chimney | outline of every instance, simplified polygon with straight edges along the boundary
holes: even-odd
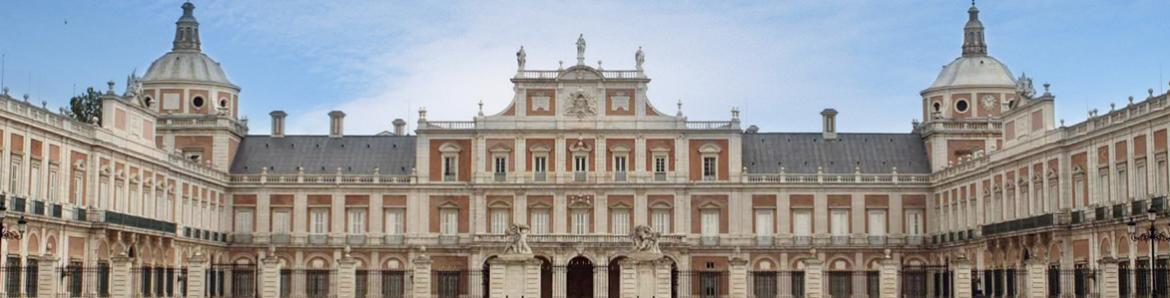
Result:
[[[837,138],[835,118],[838,113],[835,109],[827,108],[820,113],[823,117],[823,130],[822,134],[824,139],[829,140]]]
[[[406,123],[403,119],[399,118],[396,118],[392,123],[394,127],[394,134],[397,136],[404,136],[405,134],[405,127]]]
[[[287,115],[284,111],[276,110],[269,113],[272,119],[271,127],[272,131],[271,133],[271,137],[276,138],[280,138],[284,136],[285,125],[284,124],[284,120]]]
[[[331,120],[330,123],[330,137],[343,137],[343,119],[346,114],[341,111],[335,110],[328,113]]]

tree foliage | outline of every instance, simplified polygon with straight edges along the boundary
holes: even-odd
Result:
[[[102,109],[102,103],[101,99],[102,93],[96,90],[92,87],[88,87],[84,93],[75,96],[70,99],[68,109],[65,111],[68,116],[80,122],[90,123],[94,119],[98,120],[94,123],[100,126],[102,118],[100,118]]]

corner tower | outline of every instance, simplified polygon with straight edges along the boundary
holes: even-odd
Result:
[[[1011,103],[1016,100],[1016,82],[1007,66],[989,55],[984,35],[984,27],[979,18],[979,9],[973,3],[968,12],[969,17],[963,31],[962,55],[944,67],[934,82],[920,93],[922,100],[923,122],[915,127],[925,140],[933,171],[943,169],[963,156],[1002,147],[1001,130],[1001,115],[1011,107]]]
[[[158,134],[155,141],[160,148],[181,154],[188,159],[208,164],[218,169],[227,170],[240,140],[247,132],[246,123],[238,118],[238,95],[241,89],[231,82],[219,64],[202,52],[199,25],[194,15],[195,6],[189,2],[182,5],[182,14],[176,23],[176,29],[171,51],[154,61],[141,80],[143,90],[142,101],[147,108],[156,111],[159,116]]]

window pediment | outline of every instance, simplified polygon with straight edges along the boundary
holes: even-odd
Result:
[[[443,153],[457,153],[462,151],[462,148],[458,145],[451,143],[445,143],[439,147],[439,151]]]
[[[651,148],[651,152],[656,153],[665,153],[670,151],[671,149],[670,147],[658,145]]]
[[[509,147],[505,145],[501,144],[496,144],[498,145],[493,146],[489,151],[493,153],[508,153],[512,151],[513,150]]]
[[[705,154],[717,154],[721,152],[722,148],[719,146],[713,143],[708,143],[703,145],[699,148],[699,152]]]
[[[548,152],[552,150],[547,146],[542,144],[540,145],[536,145],[532,146],[529,150],[535,153],[536,152]]]
[[[669,203],[663,202],[660,201],[652,204],[648,207],[651,209],[671,209],[672,207]]]
[[[625,145],[617,145],[610,147],[610,151],[616,153],[627,153],[631,151],[629,147]]]

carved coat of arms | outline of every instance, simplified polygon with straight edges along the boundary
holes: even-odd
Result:
[[[579,91],[570,94],[569,106],[565,114],[579,118],[583,118],[589,116],[593,116],[597,113],[594,100],[583,92]]]

